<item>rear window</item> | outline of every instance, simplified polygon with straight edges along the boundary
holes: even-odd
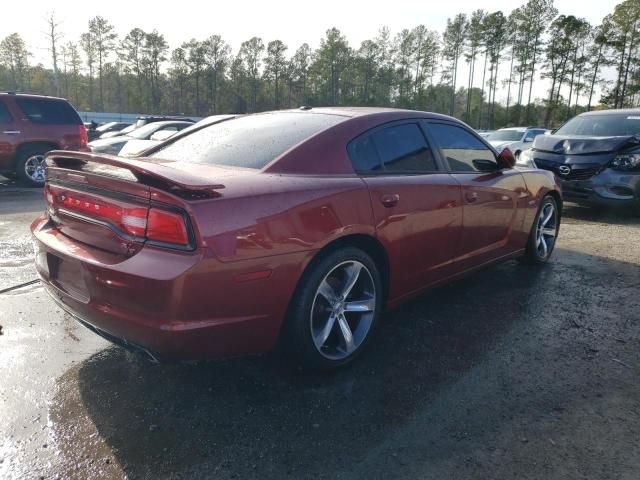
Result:
[[[27,119],[34,123],[43,124],[82,124],[81,120],[77,113],[70,104],[65,101],[57,100],[19,97],[15,101]]]
[[[290,148],[311,136],[346,119],[342,116],[311,113],[283,112],[277,113],[259,114],[235,118],[201,129],[179,139],[150,156],[180,161],[259,169],[263,167]]]

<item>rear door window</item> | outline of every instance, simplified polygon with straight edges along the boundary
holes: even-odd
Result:
[[[13,120],[13,118],[7,107],[4,103],[0,101],[0,124],[5,123],[11,123]]]
[[[16,102],[18,106],[28,120],[34,123],[51,125],[56,124],[82,124],[81,120],[77,113],[70,104],[65,101],[49,99],[45,99],[22,97],[17,97]]]
[[[376,173],[380,172],[404,174],[417,174],[437,171],[437,167],[431,150],[418,124],[414,123],[404,123],[383,128],[360,137],[350,143],[348,149],[355,170],[359,173]]]

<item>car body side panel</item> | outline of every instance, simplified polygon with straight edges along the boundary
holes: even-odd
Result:
[[[488,173],[457,173],[452,175],[461,185],[464,204],[464,218],[463,223],[464,235],[457,253],[461,261],[468,263],[488,261],[522,248],[524,244],[518,234],[523,228],[525,209],[530,194],[520,171],[511,169]]]
[[[462,203],[460,187],[447,172],[438,174],[412,175],[371,176],[364,179],[369,188],[378,238],[387,251],[390,265],[389,295],[391,299],[404,295],[436,280],[454,274],[456,266],[453,261],[462,233]],[[397,204],[389,207],[382,203],[383,199],[390,195],[397,195],[398,200]]]
[[[375,235],[368,193],[363,181],[355,176],[335,177],[289,176],[273,175],[265,182],[265,174],[244,177],[242,182],[229,179],[221,190],[219,198],[205,202],[193,202],[191,208],[203,242],[222,263],[319,249],[337,238],[351,234]]]

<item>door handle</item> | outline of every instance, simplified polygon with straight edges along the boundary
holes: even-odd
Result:
[[[478,197],[478,193],[476,192],[470,192],[466,194],[466,199],[468,203],[473,203],[477,201]]]
[[[390,208],[395,206],[398,204],[400,197],[398,194],[386,194],[381,196],[380,200],[384,207],[386,208]]]
[[[6,130],[2,132],[5,134],[10,134],[8,135],[16,134],[20,134],[21,132],[22,131],[14,130]]]

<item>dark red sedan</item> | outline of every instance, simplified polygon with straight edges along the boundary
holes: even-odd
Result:
[[[46,214],[33,223],[38,274],[54,299],[86,326],[114,342],[142,350],[154,358],[196,359],[270,351],[279,341],[304,366],[334,368],[355,359],[368,342],[384,308],[395,307],[431,287],[495,262],[518,257],[544,264],[552,253],[560,223],[562,195],[552,172],[513,170],[513,159],[508,150],[499,155],[469,127],[449,117],[422,112],[381,109],[321,108],[248,115],[180,134],[136,160],[56,150],[47,156]]]

